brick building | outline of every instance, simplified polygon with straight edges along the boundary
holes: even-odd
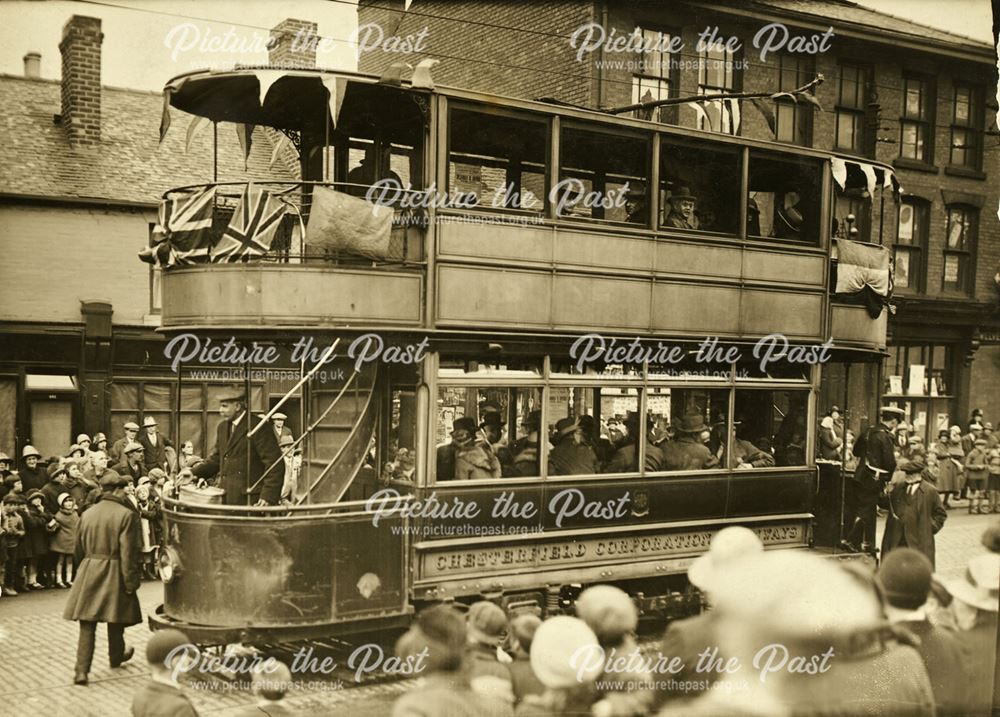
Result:
[[[46,455],[64,450],[78,432],[120,434],[122,422],[147,414],[158,416],[164,433],[166,412],[175,407],[174,378],[163,356],[164,339],[155,332],[159,324],[158,270],[140,262],[136,254],[147,244],[161,195],[170,188],[213,181],[213,129],[210,125],[186,143],[189,118],[173,110],[173,126],[162,143],[158,143],[163,99],[160,93],[101,86],[101,47],[104,40],[99,19],[74,15],[63,28],[61,81],[44,80],[38,77],[39,54],[26,55],[24,76],[0,75],[0,117],[5,139],[0,145],[0,251],[6,271],[0,286],[0,450],[18,452],[29,440]],[[218,181],[244,181],[255,178],[297,179],[297,160],[282,155],[271,168],[271,135],[257,130],[246,167],[233,125],[219,124]],[[198,441],[213,422],[215,385],[205,382],[186,387],[184,406],[188,436]],[[285,60],[300,61],[285,50],[290,38],[281,24],[274,30],[283,38],[275,49]]]
[[[626,3],[553,0],[539,2],[414,0],[405,12],[402,0],[360,0],[358,24],[377,23],[388,34],[405,37],[428,27],[425,55],[442,61],[433,71],[438,83],[533,99],[546,98],[592,108],[622,107],[646,99],[667,99],[726,92],[776,92],[800,87],[821,73],[826,80],[812,91],[823,111],[787,100],[767,101],[770,118],[748,101],[686,103],[656,111],[655,120],[836,151],[846,156],[892,163],[903,188],[898,210],[889,201],[881,227],[871,222],[871,198],[853,198],[843,210],[854,214],[863,238],[893,247],[896,263],[895,314],[890,321],[890,353],[884,366],[884,393],[904,407],[929,438],[940,425],[964,423],[973,407],[983,408],[989,420],[1000,421],[1000,235],[996,209],[1000,200],[1000,144],[996,130],[996,62],[991,45],[843,1],[815,2],[796,0],[637,2]],[[378,75],[400,55],[375,51],[363,54],[358,69]],[[710,37],[714,28],[718,44],[699,47],[699,36]]]

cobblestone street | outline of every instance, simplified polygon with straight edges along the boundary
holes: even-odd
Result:
[[[128,715],[132,694],[147,676],[142,655],[150,633],[144,624],[126,630],[126,640],[136,648],[136,657],[123,668],[112,670],[107,666],[105,636],[100,630],[90,684],[87,688],[72,686],[71,681],[78,626],[60,617],[67,591],[47,591],[0,599],[0,659],[6,676],[4,692],[0,696],[1,712],[6,715],[44,715],[51,717],[66,715]],[[314,688],[286,699],[298,714],[354,715],[363,714],[373,717],[389,713],[395,697],[412,684],[406,681],[347,689],[332,681],[322,690]],[[969,557],[984,551],[979,538],[996,516],[967,515],[962,507],[949,510],[949,519],[937,540],[937,561],[940,574],[950,577],[960,574]],[[192,698],[200,714],[233,715],[254,702],[250,695],[241,692],[192,690]],[[159,583],[145,583],[139,592],[144,613],[151,611],[160,600]]]

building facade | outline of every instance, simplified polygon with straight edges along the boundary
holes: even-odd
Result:
[[[883,394],[906,409],[908,417],[929,440],[942,425],[965,424],[972,408],[982,408],[988,420],[1000,420],[1000,170],[1000,142],[996,128],[996,62],[992,46],[846,2],[803,2],[799,0],[645,3],[580,2],[455,2],[414,0],[404,12],[404,2],[360,1],[359,24],[376,23],[403,38],[427,28],[425,55],[441,60],[433,75],[440,84],[603,109],[620,108],[646,101],[739,93],[772,94],[799,88],[821,76],[823,80],[810,91],[816,103],[778,99],[684,102],[651,110],[634,110],[657,121],[833,150],[849,159],[890,162],[901,186],[898,208],[882,226],[871,226],[871,202],[893,201],[889,192],[859,193],[837,207],[842,229],[856,229],[850,236],[890,247],[895,259],[894,313],[890,318],[890,351],[883,368]],[[401,58],[393,52],[363,53],[360,71],[379,74]]]
[[[209,451],[220,380],[187,381],[180,395],[159,334],[159,270],[140,262],[136,254],[148,244],[162,195],[169,188],[213,180],[244,182],[258,177],[294,180],[300,176],[295,152],[275,155],[271,135],[257,130],[248,157],[244,157],[233,125],[222,123],[189,136],[190,118],[174,113],[171,130],[159,141],[163,94],[101,85],[101,48],[105,39],[98,18],[72,16],[62,29],[62,78],[56,82],[38,77],[39,54],[26,54],[24,76],[0,75],[0,106],[6,141],[0,144],[0,252],[7,270],[0,286],[0,450],[17,454],[29,442],[47,456],[64,450],[78,433],[107,432],[112,442],[121,435],[122,422],[156,416],[163,434],[173,434],[167,416],[181,406],[181,430],[200,452]],[[291,37],[284,22],[273,30],[279,37],[272,61],[306,61],[289,53]],[[218,165],[213,164],[214,141],[218,142]]]

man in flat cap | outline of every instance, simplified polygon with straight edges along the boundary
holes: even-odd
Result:
[[[859,460],[854,476],[854,520],[841,546],[848,550],[867,552],[873,550],[876,530],[876,512],[877,502],[896,469],[894,432],[904,415],[903,409],[893,406],[884,406],[880,412],[880,424],[870,427],[855,443],[853,453]]]
[[[125,646],[124,631],[127,626],[140,624],[142,617],[136,592],[140,585],[140,559],[141,539],[140,516],[126,494],[127,479],[108,469],[100,479],[101,499],[80,518],[75,555],[79,567],[64,609],[64,619],[79,621],[80,631],[74,681],[78,685],[86,685],[94,653],[97,623],[107,622],[109,663],[112,668],[117,668],[133,656],[135,649]]]
[[[109,464],[114,465],[123,461],[125,446],[135,441],[140,430],[139,425],[131,421],[127,421],[123,426],[124,432],[124,436],[115,441],[112,445],[109,452]]]
[[[220,414],[223,419],[218,425],[215,446],[209,458],[191,469],[192,475],[204,479],[217,478],[219,486],[225,490],[224,502],[228,505],[278,505],[285,469],[275,432],[270,426],[264,426],[248,439],[248,432],[253,430],[251,414],[247,410],[247,398],[243,387],[236,386],[226,391],[220,398]]]

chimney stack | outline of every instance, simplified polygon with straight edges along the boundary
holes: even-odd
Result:
[[[41,55],[37,52],[29,52],[23,57],[24,67],[24,74],[26,78],[36,79],[40,78],[40,65]]]
[[[62,57],[62,69],[61,90],[62,121],[72,145],[97,145],[101,140],[101,46],[103,39],[100,19],[86,16],[74,15],[68,20],[63,29],[63,36],[59,46]]]
[[[269,65],[289,69],[295,69],[316,68],[317,46],[320,40],[315,22],[309,22],[291,18],[284,20],[272,29],[270,34],[271,44],[268,54]]]

